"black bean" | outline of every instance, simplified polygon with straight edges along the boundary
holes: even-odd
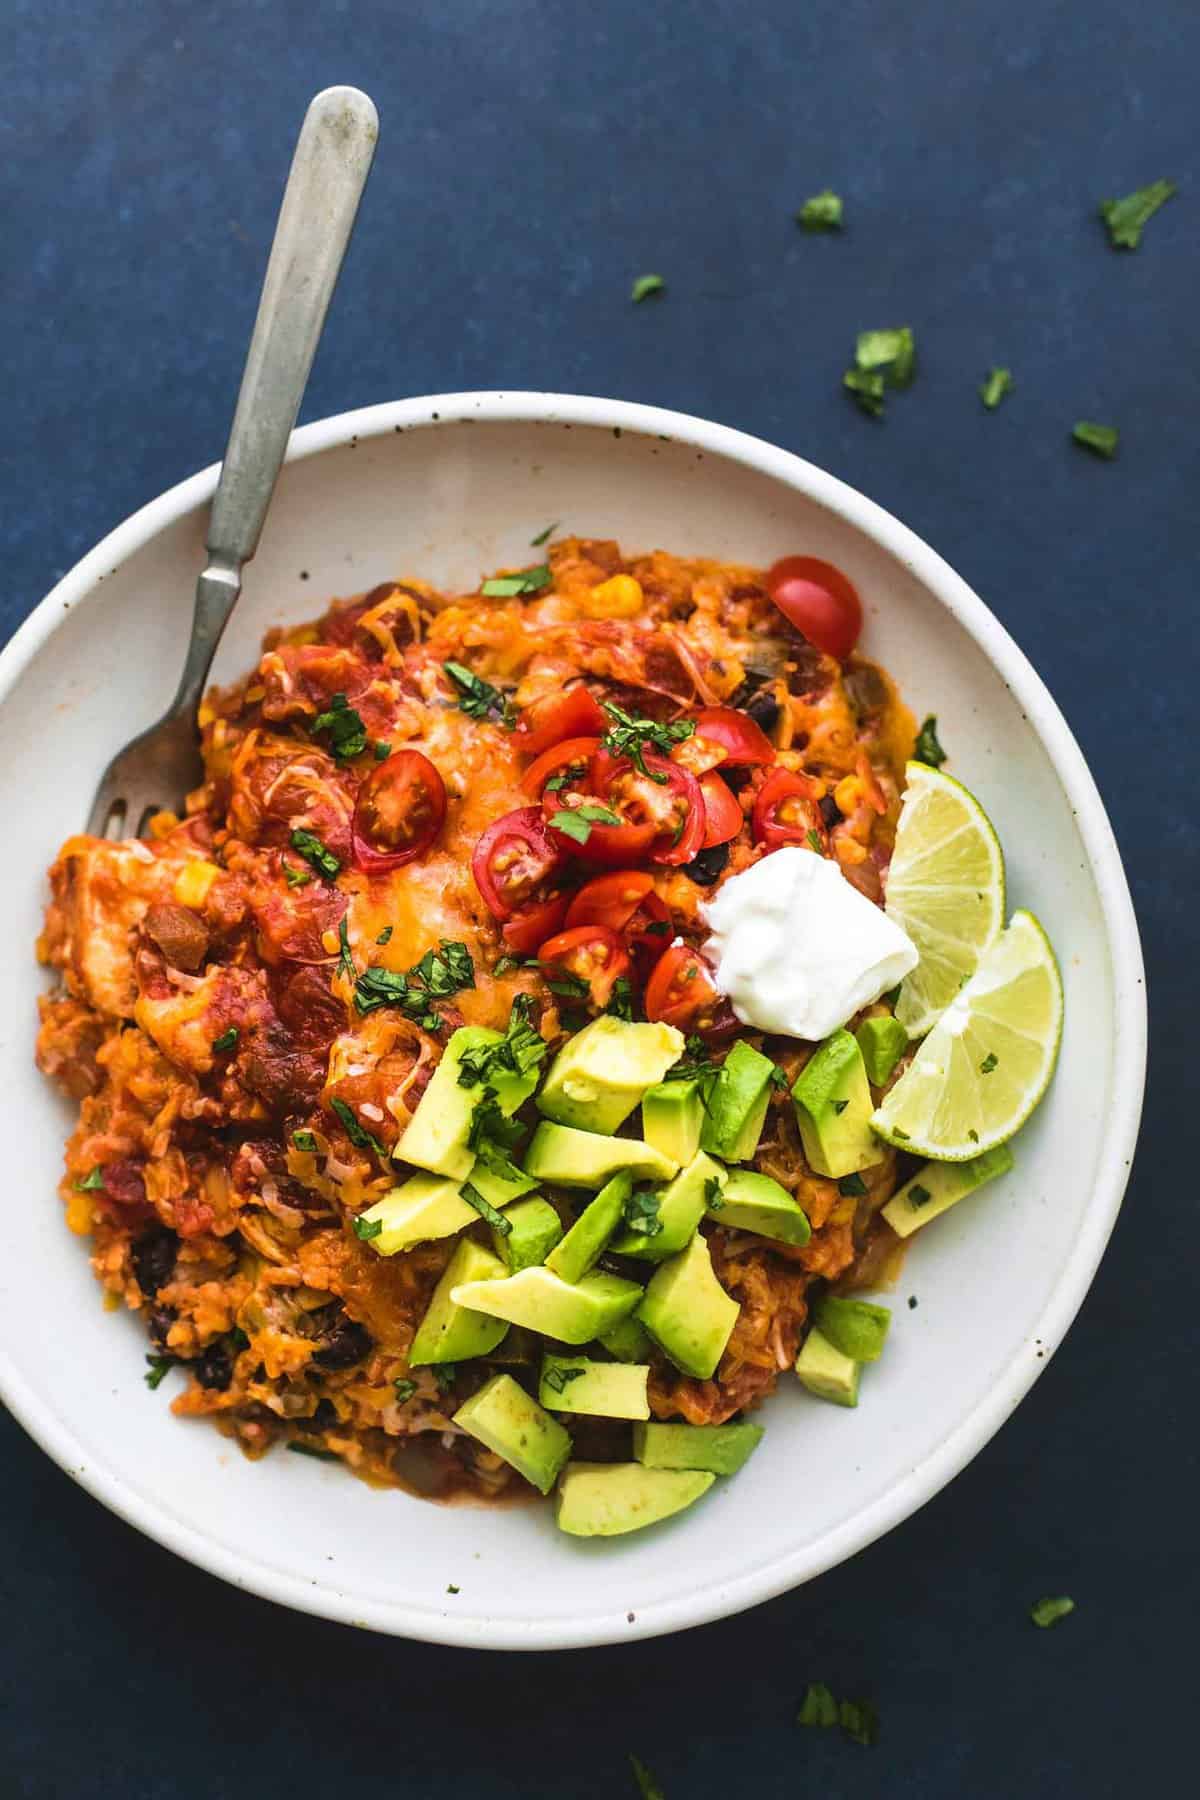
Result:
[[[744,708],[747,713],[768,736],[777,724],[781,709],[778,699],[773,691],[763,691],[756,694]]]
[[[213,1342],[189,1367],[201,1386],[207,1389],[223,1391],[228,1389],[232,1380],[234,1352],[226,1336]]]
[[[161,1225],[151,1227],[138,1238],[132,1249],[132,1259],[135,1276],[144,1296],[150,1299],[168,1282],[173,1272],[178,1246],[177,1234]]]
[[[830,829],[840,821],[842,815],[834,798],[830,794],[821,798],[818,804],[821,815],[826,827]]]
[[[150,1339],[156,1350],[161,1352],[166,1349],[168,1333],[177,1316],[176,1310],[170,1306],[152,1307],[147,1316],[147,1322]]]
[[[711,886],[718,880],[728,863],[730,852],[728,844],[722,844],[701,851],[688,863],[683,866],[682,872],[699,885]]]
[[[315,1364],[326,1369],[345,1369],[363,1360],[371,1349],[373,1340],[363,1326],[343,1316],[340,1322],[311,1359]]]

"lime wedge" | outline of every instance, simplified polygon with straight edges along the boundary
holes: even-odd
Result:
[[[955,1162],[977,1157],[1010,1138],[1035,1109],[1052,1076],[1061,1036],[1064,997],[1056,959],[1042,927],[1031,913],[1019,910],[917,1051],[910,1065],[872,1117],[872,1127],[891,1144],[934,1159]]]
[[[956,780],[918,762],[907,763],[906,785],[886,887],[886,913],[909,937],[919,952],[919,964],[903,982],[894,1013],[913,1039],[926,1034],[953,999],[1002,930],[1005,906],[1004,860],[998,837],[977,799]]]

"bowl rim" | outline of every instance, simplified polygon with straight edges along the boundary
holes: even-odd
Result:
[[[828,509],[904,564],[973,639],[1019,700],[1072,804],[1097,887],[1112,960],[1114,1016],[1121,1022],[1114,1046],[1111,1108],[1095,1188],[1078,1238],[1036,1326],[1045,1357],[1012,1356],[983,1399],[932,1452],[862,1510],[805,1547],[712,1588],[697,1585],[639,1610],[632,1625],[623,1609],[565,1621],[503,1622],[390,1601],[374,1604],[269,1568],[176,1519],[87,1452],[24,1378],[0,1356],[0,1396],[25,1429],[71,1478],[126,1522],[175,1553],[238,1587],[304,1612],[390,1634],[463,1647],[530,1650],[584,1647],[659,1635],[724,1618],[783,1593],[845,1560],[904,1520],[945,1486],[984,1447],[1046,1367],[1082,1303],[1116,1219],[1131,1167],[1141,1115],[1146,1063],[1147,1013],[1141,945],[1126,876],[1103,803],[1076,739],[1044,683],[1003,626],[962,578],[912,530],[846,483],[798,456],[759,438],[692,415],[629,401],[531,391],[480,391],[416,397],[353,410],[308,423],[292,433],[286,460],[290,463],[384,434],[473,422],[597,427],[675,441],[753,469]],[[155,535],[212,498],[220,465],[213,464],[161,493],[116,527],[57,582],[0,652],[0,704],[72,608]]]

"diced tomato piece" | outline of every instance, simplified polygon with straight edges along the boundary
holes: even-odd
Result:
[[[522,789],[534,799],[552,798],[564,788],[562,782],[546,796],[545,791],[547,782],[559,776],[570,777],[581,785],[585,785],[593,756],[599,745],[599,737],[585,736],[567,739],[550,747],[540,754],[525,772],[521,780]]]
[[[472,871],[479,892],[495,918],[505,921],[534,902],[547,899],[547,890],[563,863],[563,855],[545,829],[540,807],[532,806],[512,811],[493,822],[480,836],[472,856]]]
[[[817,802],[819,797],[816,783],[805,774],[776,768],[767,778],[756,797],[752,817],[753,837],[770,851],[787,844],[806,844],[822,854],[828,845],[828,834]]]
[[[573,897],[566,914],[567,927],[600,924],[616,932],[622,932],[653,888],[654,877],[645,871],[622,870],[597,877],[587,882]]]
[[[555,894],[514,914],[502,927],[502,936],[509,951],[520,956],[533,955],[545,941],[559,931],[567,914],[568,898],[567,894]]]
[[[765,766],[774,763],[776,752],[759,725],[747,714],[733,707],[713,707],[704,709],[695,716],[696,731],[693,736],[682,741],[672,752],[673,759],[698,774],[721,764],[737,767]]]
[[[440,831],[446,812],[446,791],[440,774],[432,762],[420,752],[404,748],[377,765],[358,791],[352,829],[354,863],[366,873],[388,871],[413,861],[427,849]]]
[[[616,982],[630,973],[630,958],[615,933],[602,926],[588,925],[565,931],[543,943],[539,955],[539,964],[552,992],[569,1005],[572,999],[598,1013],[603,1011],[611,999]]]
[[[708,849],[731,841],[740,831],[744,822],[744,816],[740,804],[718,772],[710,771],[702,776],[699,783],[705,807],[705,827],[702,848]]]
[[[704,802],[698,781],[688,770],[648,751],[643,758],[647,773],[643,774],[629,758],[613,762],[606,756],[601,780],[599,767],[593,769],[593,787],[603,790],[603,801],[632,826],[651,827],[651,837],[646,852],[652,862],[664,866],[678,866],[690,861],[701,846],[704,832]]]
[[[639,976],[644,981],[670,941],[671,933],[671,913],[656,892],[649,892],[626,924],[623,934],[625,943],[632,957]]]
[[[514,746],[524,753],[536,757],[563,741],[587,735],[600,735],[607,729],[608,720],[600,705],[585,686],[581,683],[565,690],[542,696],[523,709],[518,717],[513,736]]]
[[[716,988],[710,967],[695,949],[679,942],[670,946],[656,964],[646,985],[645,1009],[648,1020],[666,1023],[685,1031],[702,1031],[712,1025],[722,1004],[722,997]]]

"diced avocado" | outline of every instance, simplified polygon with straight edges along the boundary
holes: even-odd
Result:
[[[622,1220],[624,1204],[632,1189],[633,1176],[624,1169],[613,1177],[585,1207],[579,1217],[545,1259],[547,1267],[567,1282],[576,1283],[593,1266]]]
[[[577,1462],[567,1464],[558,1489],[556,1519],[560,1530],[579,1537],[618,1535],[637,1530],[672,1516],[703,1496],[716,1478],[707,1472],[645,1468],[640,1463],[608,1464]]]
[[[500,1344],[492,1351],[488,1353],[486,1359],[489,1363],[510,1366],[528,1365],[540,1362],[543,1347],[540,1339],[533,1333],[524,1328],[510,1327]]]
[[[855,1035],[864,1063],[869,1082],[876,1086],[882,1086],[888,1081],[898,1061],[908,1048],[909,1040],[907,1030],[894,1017],[882,1015],[869,1018],[860,1025]]]
[[[600,1188],[622,1169],[628,1169],[633,1176],[656,1180],[668,1180],[676,1173],[677,1165],[642,1141],[601,1135],[545,1121],[536,1128],[525,1158],[525,1170],[534,1180],[581,1188]]]
[[[628,1420],[646,1420],[650,1417],[647,1396],[648,1366],[593,1361],[583,1357],[564,1357],[547,1353],[543,1359],[539,1391],[540,1404],[552,1410]]]
[[[506,1207],[512,1200],[532,1193],[536,1187],[536,1182],[513,1164],[507,1162],[503,1169],[480,1158],[473,1163],[468,1179],[470,1183],[484,1199],[497,1208]]]
[[[461,1180],[420,1171],[392,1190],[359,1217],[369,1224],[378,1221],[383,1229],[366,1240],[379,1255],[391,1256],[416,1244],[452,1235],[477,1221],[480,1214],[461,1197]],[[532,1190],[536,1184],[518,1171],[516,1181],[500,1175],[478,1162],[470,1170],[470,1181],[490,1204],[501,1209],[517,1196]]]
[[[646,1142],[681,1165],[688,1163],[699,1149],[705,1111],[699,1080],[663,1081],[647,1091],[642,1100],[642,1133]]]
[[[741,1311],[737,1302],[724,1291],[713,1271],[707,1240],[698,1232],[686,1248],[661,1266],[651,1278],[636,1314],[666,1355],[683,1373],[706,1379],[713,1375]]]
[[[393,1159],[461,1180],[469,1174],[474,1159],[468,1143],[473,1116],[488,1089],[482,1082],[465,1088],[458,1081],[464,1051],[501,1041],[501,1034],[480,1026],[467,1026],[454,1031],[412,1118],[393,1150]],[[488,1083],[502,1112],[510,1117],[533,1091],[537,1081],[536,1071],[523,1075],[499,1069]]]
[[[606,1332],[601,1334],[597,1341],[615,1360],[625,1363],[645,1362],[652,1348],[652,1340],[640,1321],[631,1315]]]
[[[597,1337],[634,1311],[644,1291],[635,1283],[607,1274],[589,1274],[572,1286],[545,1267],[529,1267],[512,1276],[484,1280],[457,1291],[461,1302],[498,1320],[506,1320],[567,1344],[583,1344]]]
[[[667,1069],[680,1058],[686,1044],[683,1035],[669,1024],[626,1021],[611,1015],[601,1015],[567,1041],[554,1059],[536,1101],[539,1112],[557,1123],[607,1135],[615,1132],[642,1099],[647,1089],[660,1082]]]
[[[841,1027],[820,1045],[791,1089],[805,1155],[813,1171],[831,1178],[840,1178],[880,1162],[887,1151],[869,1127],[873,1106],[861,1051],[854,1037]]]
[[[683,1248],[694,1233],[714,1192],[725,1184],[727,1171],[701,1150],[685,1168],[653,1196],[657,1206],[658,1231],[630,1230],[614,1239],[610,1248],[617,1254],[661,1262]]]
[[[543,1494],[548,1493],[571,1453],[572,1439],[561,1424],[549,1416],[509,1374],[499,1373],[491,1377],[454,1415],[454,1422],[503,1459]]]
[[[508,1324],[468,1307],[464,1298],[475,1284],[491,1284],[505,1274],[504,1264],[489,1251],[469,1238],[459,1244],[434,1290],[426,1312],[418,1328],[408,1355],[411,1365],[455,1362],[486,1355],[501,1342]]]
[[[745,1464],[764,1435],[763,1427],[747,1421],[721,1425],[699,1425],[654,1422],[634,1424],[633,1446],[635,1459],[646,1467],[703,1470],[724,1475],[734,1474]]]
[[[890,1310],[872,1303],[848,1297],[825,1294],[817,1301],[813,1314],[814,1324],[821,1334],[841,1353],[860,1363],[878,1360],[881,1355],[891,1321]]]
[[[882,1209],[882,1216],[900,1237],[907,1237],[985,1183],[1012,1169],[1013,1155],[1009,1144],[1002,1144],[975,1158],[963,1162],[927,1164],[905,1183]]]
[[[504,1215],[511,1229],[506,1235],[492,1230],[493,1245],[511,1273],[515,1273],[524,1268],[544,1263],[547,1254],[560,1240],[563,1234],[561,1222],[554,1208],[542,1198],[532,1198],[516,1204]]]
[[[707,1215],[718,1223],[788,1244],[803,1245],[809,1241],[811,1229],[807,1216],[792,1195],[773,1179],[751,1170],[737,1169],[730,1171],[722,1192],[715,1203],[710,1202]]]
[[[705,1150],[727,1162],[744,1162],[754,1157],[769,1103],[772,1076],[776,1065],[745,1041],[737,1040],[705,1095],[706,1112],[701,1134],[701,1145]]]
[[[848,1408],[857,1407],[860,1369],[861,1365],[836,1348],[817,1328],[809,1331],[796,1362],[795,1370],[803,1385],[817,1397]]]

